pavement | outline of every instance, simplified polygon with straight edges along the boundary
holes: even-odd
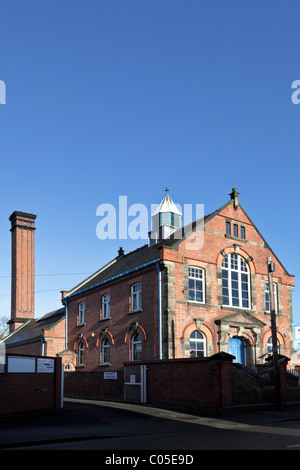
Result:
[[[167,432],[171,424],[176,424],[177,428],[185,423],[213,428],[232,430],[245,430],[259,426],[276,426],[299,421],[300,428],[300,407],[289,407],[281,411],[271,410],[253,410],[249,412],[230,413],[225,416],[215,417],[205,417],[142,405],[94,400],[77,399],[65,398],[63,409],[40,410],[23,413],[13,414],[0,417],[0,450],[24,447],[28,447],[39,444],[56,443],[106,438],[132,437],[147,433],[157,433],[158,425],[161,432]]]

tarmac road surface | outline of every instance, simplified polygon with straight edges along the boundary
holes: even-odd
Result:
[[[101,458],[108,460],[103,463],[121,456],[115,452],[132,451],[132,458],[140,451],[167,451],[176,460],[178,455],[190,455],[194,462],[199,456],[196,451],[211,450],[300,450],[300,408],[277,411],[259,411],[246,414],[236,414],[225,417],[215,418],[202,417],[140,405],[89,400],[65,399],[63,409],[36,411],[0,417],[0,450],[102,450]],[[133,461],[129,465],[135,468],[139,465]],[[166,463],[179,464],[179,461]],[[114,460],[114,464],[122,463]]]

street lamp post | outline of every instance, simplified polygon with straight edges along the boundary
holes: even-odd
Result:
[[[271,259],[272,258],[268,257],[268,267],[269,289],[270,302],[271,320],[272,343],[273,361],[274,376],[275,388],[275,402],[276,410],[281,410],[281,397],[280,380],[280,376],[278,366],[278,359],[277,336],[276,318],[275,307],[274,295],[273,280],[273,273],[275,270],[275,263],[272,263]]]

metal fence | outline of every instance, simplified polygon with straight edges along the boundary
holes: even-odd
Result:
[[[249,368],[238,364],[234,364],[232,370],[232,398],[234,403],[258,403],[264,401],[268,395],[273,394],[274,390],[274,373],[273,368]]]
[[[290,368],[288,369],[287,370],[287,385],[290,387],[300,387],[300,380],[299,371],[298,369]]]
[[[124,401],[130,402],[141,403],[146,403],[147,398],[146,395],[146,365],[137,365],[134,364],[130,365],[124,365]]]

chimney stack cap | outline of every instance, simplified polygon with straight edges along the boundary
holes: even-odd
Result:
[[[27,213],[19,211],[14,211],[9,218],[10,221],[12,221],[16,218],[18,217],[31,219],[34,220],[36,219],[37,215],[31,213]]]

